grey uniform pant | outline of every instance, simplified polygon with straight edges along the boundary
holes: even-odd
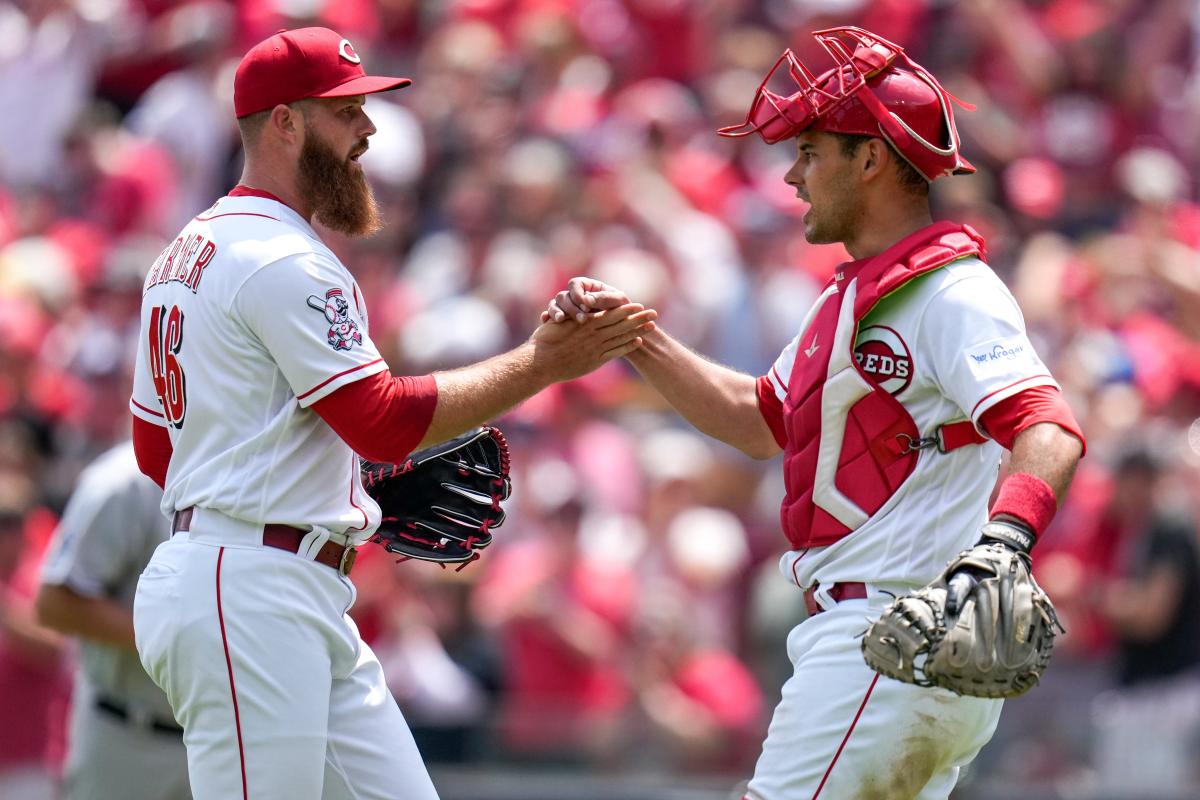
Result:
[[[182,737],[129,723],[97,709],[89,698],[76,698],[71,712],[70,741],[64,775],[64,800],[190,800],[186,753]]]

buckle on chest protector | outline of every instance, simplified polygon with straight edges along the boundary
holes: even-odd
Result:
[[[946,454],[965,446],[980,444],[988,440],[977,432],[969,419],[958,422],[950,423],[939,426],[933,436],[915,437],[903,432],[895,434],[893,438],[899,443],[901,456],[935,446],[940,453]]]
[[[923,437],[914,437],[906,433],[903,432],[895,434],[895,438],[899,443],[901,447],[900,456],[905,455],[935,446],[942,452],[946,452],[941,439],[937,436]]]

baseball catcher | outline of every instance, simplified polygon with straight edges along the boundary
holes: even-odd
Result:
[[[1051,601],[1031,575],[1029,551],[1036,536],[1019,522],[995,520],[983,525],[981,542],[954,558],[939,577],[920,590],[896,599],[868,630],[861,643],[865,662],[879,673],[912,684],[944,688],[961,695],[994,698],[1016,697],[1034,687],[1048,664],[1057,630],[1062,630]]]
[[[373,540],[390,552],[403,556],[443,564],[460,564],[460,569],[480,557],[479,552],[492,542],[491,529],[501,526],[506,516],[500,504],[510,496],[508,445],[501,431],[493,427],[482,427],[412,454],[402,464],[362,462],[363,486],[381,507],[382,520]]]

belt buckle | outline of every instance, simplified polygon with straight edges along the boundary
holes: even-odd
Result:
[[[357,554],[357,548],[350,545],[346,545],[343,550],[337,569],[340,574],[348,577],[355,563]]]

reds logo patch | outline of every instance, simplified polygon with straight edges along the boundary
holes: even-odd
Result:
[[[327,291],[324,299],[312,294],[307,299],[308,306],[323,313],[329,325],[327,339],[330,346],[337,350],[349,350],[356,343],[362,345],[362,336],[357,324],[349,315],[349,306],[340,288],[334,288]]]
[[[907,389],[911,382],[913,370],[911,355],[904,341],[897,332],[887,326],[871,326],[861,331],[857,339],[855,350],[856,362],[868,378],[892,395],[897,395]]]

